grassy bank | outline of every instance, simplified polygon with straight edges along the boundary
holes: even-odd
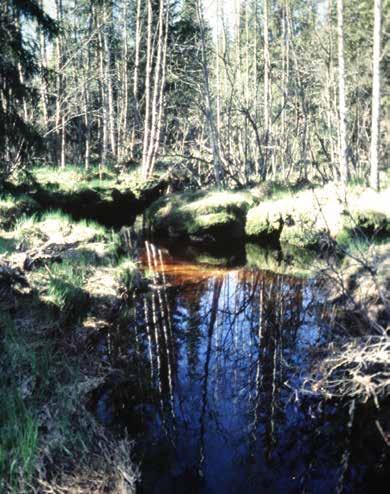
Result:
[[[358,186],[349,188],[345,201],[342,191],[334,185],[329,185],[320,189],[311,189],[285,195],[281,198],[271,198],[261,202],[248,212],[246,223],[246,235],[255,240],[266,241],[277,239],[282,243],[302,248],[307,248],[316,250],[329,247],[329,242],[347,243],[348,238],[353,238],[358,234],[371,237],[390,236],[390,208],[388,199],[390,192],[390,188],[385,189],[378,193]]]
[[[166,196],[156,201],[146,212],[146,219],[153,235],[184,239],[209,243],[226,240],[242,242],[246,239],[268,245],[287,245],[302,249],[311,249],[317,253],[334,248],[336,244],[346,246],[357,237],[374,239],[390,237],[390,207],[388,199],[390,192],[389,187],[377,193],[360,186],[350,186],[345,197],[340,188],[332,184],[319,188],[304,187],[300,189],[274,184],[242,192],[220,191],[206,191],[178,193]]]
[[[0,491],[18,493],[39,491],[43,493],[56,492],[134,492],[137,470],[131,459],[132,444],[126,439],[117,440],[98,423],[87,407],[90,393],[103,382],[113,370],[99,359],[87,341],[100,327],[100,323],[109,317],[111,308],[120,298],[120,290],[133,290],[136,270],[135,264],[121,258],[121,243],[118,235],[91,221],[76,222],[61,212],[20,217],[8,231],[0,230],[0,282],[1,304],[0,319],[1,371],[2,375],[0,394],[4,399],[0,400]]]
[[[92,219],[109,226],[120,226],[132,224],[136,215],[140,213],[163,193],[167,187],[166,177],[162,174],[156,174],[146,180],[142,176],[138,170],[131,172],[122,173],[106,168],[93,168],[86,170],[81,167],[69,166],[65,169],[54,167],[46,166],[32,168],[27,175],[10,180],[5,184],[8,191],[27,209],[22,203],[26,200],[30,201],[30,210],[33,204],[40,210],[57,209],[69,214],[76,220],[85,219]],[[3,207],[0,200],[0,212]]]

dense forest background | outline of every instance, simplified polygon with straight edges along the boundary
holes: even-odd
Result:
[[[0,493],[233,492],[248,492],[240,485],[250,485],[250,492],[374,492],[389,479],[390,245],[390,117],[390,0],[0,0],[0,376]],[[150,443],[150,456],[142,449]]]
[[[369,177],[370,165],[375,167],[370,183],[376,188],[377,164],[389,162],[389,151],[384,137],[389,131],[389,54],[386,42],[389,31],[389,1],[236,0],[226,14],[227,4],[221,0],[202,2],[198,0],[71,0],[35,1],[3,0],[0,9],[0,151],[1,175],[5,177],[18,167],[45,162],[63,167],[73,163],[88,168],[95,165],[128,169],[140,163],[144,177],[150,176],[161,162],[199,186],[216,183],[231,186],[242,186],[261,180],[331,180],[348,177],[361,181]],[[209,18],[211,6],[217,15]]]

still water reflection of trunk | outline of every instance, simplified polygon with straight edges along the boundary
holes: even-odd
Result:
[[[147,241],[141,259],[151,282],[152,291],[133,302],[121,326],[107,338],[102,350],[104,357],[121,364],[128,378],[108,386],[99,403],[99,412],[102,420],[128,429],[131,434],[138,434],[139,458],[143,466],[142,492],[201,492],[220,493],[249,492],[353,492],[354,485],[363,485],[372,465],[355,453],[351,408],[309,397],[303,398],[296,392],[312,360],[312,352],[329,340],[329,329],[321,319],[325,312],[320,293],[313,283],[282,275],[247,268],[227,269],[199,265],[175,259]]]

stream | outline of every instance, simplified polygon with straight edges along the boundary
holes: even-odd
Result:
[[[152,289],[130,301],[116,325],[99,343],[102,358],[121,370],[121,374],[103,387],[97,400],[97,413],[101,421],[121,433],[125,431],[136,440],[135,457],[141,468],[140,493],[327,493],[382,491],[379,483],[385,480],[386,446],[375,427],[375,410],[346,402],[326,399],[309,392],[308,376],[332,337],[330,326],[332,312],[315,280],[260,270],[245,263],[245,256],[227,267],[205,257],[202,263],[183,254],[146,242],[138,256]]]

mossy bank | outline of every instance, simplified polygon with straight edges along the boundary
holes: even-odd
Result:
[[[146,180],[142,178],[139,172],[116,174],[107,169],[92,168],[88,170],[78,167],[68,167],[64,170],[54,167],[32,168],[27,178],[20,183],[7,182],[6,187],[12,196],[19,197],[18,201],[23,212],[31,212],[26,209],[44,210],[53,209],[60,210],[70,215],[75,219],[92,219],[108,226],[119,227],[132,224],[136,216],[162,195],[167,188],[168,184],[166,177],[162,174],[156,174]]]
[[[296,192],[271,193],[267,196],[258,196],[256,189],[244,192],[212,191],[179,193],[166,196],[155,202],[146,212],[146,219],[149,229],[154,237],[180,238],[203,243],[243,241],[249,239],[254,242],[277,246],[283,244],[319,252],[333,248],[338,243],[342,244],[346,239],[355,235],[374,237],[388,237],[390,233],[390,208],[388,198],[390,194],[390,188],[379,193],[352,187],[345,201],[337,187],[330,185],[323,188],[307,189]]]
[[[164,197],[157,201],[147,210],[145,215],[148,227],[155,237],[160,236],[185,239],[197,242],[210,243],[221,241],[237,241],[243,238],[245,229],[245,222],[246,212],[254,203],[252,195],[246,192],[227,192],[213,191],[205,192],[199,191],[173,194]]]

